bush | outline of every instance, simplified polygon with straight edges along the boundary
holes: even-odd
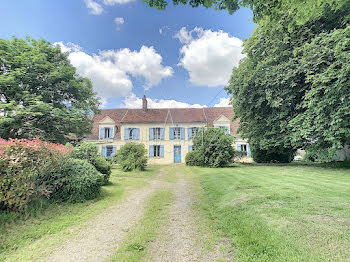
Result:
[[[100,156],[98,156],[94,161],[93,163],[92,163],[98,172],[102,173],[103,181],[103,183],[104,185],[108,183],[111,173],[112,166],[111,162],[106,160],[104,157]]]
[[[247,155],[248,155],[246,151],[235,151],[235,158],[239,160],[243,160],[242,159],[247,157]]]
[[[269,163],[273,162],[278,163],[290,163],[294,158],[294,157],[296,150],[288,148],[280,148],[273,150],[269,150],[257,149],[253,146],[251,146],[251,149],[253,160],[258,163]]]
[[[102,175],[97,171],[95,167],[86,160],[83,160],[70,158],[62,165],[59,171],[51,173],[50,176],[45,178],[46,181],[49,181],[51,187],[52,193],[51,195],[54,200],[66,201],[75,202],[82,202],[97,197],[100,192],[103,183],[103,179]]]
[[[86,160],[96,168],[99,172],[103,174],[103,183],[106,184],[108,183],[110,177],[112,166],[111,162],[106,160],[106,159],[99,154],[98,151],[96,144],[84,142],[82,142],[74,148],[74,150],[72,154],[72,157],[78,159],[84,159]]]
[[[199,166],[201,165],[197,151],[191,151],[186,154],[185,161],[186,165],[191,166]]]
[[[23,211],[27,207],[29,203],[39,200],[43,196],[49,196],[50,190],[46,188],[46,184],[41,184],[37,182],[39,176],[59,167],[68,157],[73,150],[65,146],[44,142],[37,138],[33,140],[19,139],[14,139],[6,140],[0,139],[0,209],[3,210]]]
[[[202,132],[199,132],[193,140],[193,148],[195,153],[190,154],[189,158],[189,163],[202,166],[217,167],[221,167],[234,162],[235,151],[233,147],[233,137],[225,133],[225,130],[217,128],[208,128]]]
[[[140,170],[145,170],[147,163],[146,150],[143,144],[142,144],[131,142],[127,143],[118,151],[116,157],[118,165],[119,164],[123,171],[129,171],[137,169]]]

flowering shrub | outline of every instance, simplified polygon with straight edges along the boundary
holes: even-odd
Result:
[[[43,196],[50,197],[50,189],[45,185],[49,183],[38,183],[37,179],[40,174],[47,172],[53,169],[59,169],[64,160],[70,155],[73,149],[65,146],[42,141],[38,138],[33,140],[21,139],[15,139],[5,140],[0,138],[0,209],[10,209],[16,211],[23,210],[27,204]]]

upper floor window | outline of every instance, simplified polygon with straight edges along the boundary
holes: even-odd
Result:
[[[174,140],[180,140],[181,138],[181,129],[180,127],[177,127],[173,128],[173,136]]]
[[[100,127],[100,139],[104,139],[108,138],[113,139],[114,137],[114,127]]]
[[[154,140],[161,140],[161,128],[153,128],[153,136]]]
[[[191,129],[192,133],[192,138],[194,138],[197,134],[199,130],[199,128],[197,127],[192,127],[192,131]]]
[[[124,140],[139,140],[139,128],[125,128],[124,131]]]
[[[134,138],[134,134],[135,130],[134,132],[135,128],[129,128],[129,140],[133,140]]]
[[[111,128],[107,127],[109,128],[105,128],[104,131],[104,137],[107,138],[111,137]]]

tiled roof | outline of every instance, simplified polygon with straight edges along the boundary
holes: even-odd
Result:
[[[213,108],[180,108],[158,109],[148,109],[146,112],[141,109],[107,109],[101,110],[100,114],[94,116],[93,119],[94,122],[92,132],[87,138],[94,139],[98,139],[99,129],[99,122],[108,116],[115,122],[117,129],[115,136],[115,138],[120,138],[120,125],[130,123],[180,123],[199,122],[208,124],[209,126],[213,126],[213,122],[222,115],[231,120],[232,120],[234,116],[233,107],[215,107]],[[239,120],[236,120],[230,124],[231,134],[235,136],[239,124]]]

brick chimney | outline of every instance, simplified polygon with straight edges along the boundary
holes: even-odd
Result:
[[[142,108],[144,112],[147,112],[148,108],[147,107],[147,100],[145,94],[144,97],[142,99]]]

